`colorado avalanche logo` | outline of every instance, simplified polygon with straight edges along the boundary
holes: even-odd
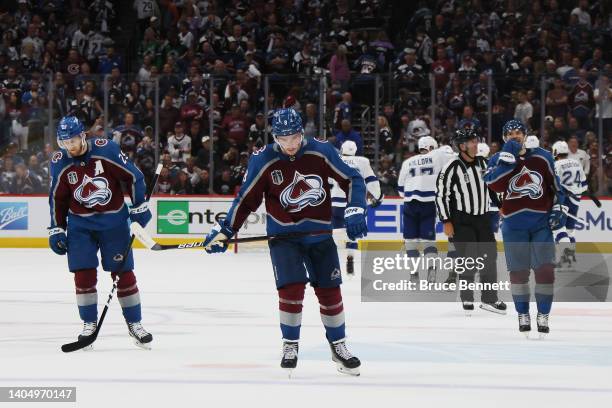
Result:
[[[298,212],[307,206],[318,206],[325,200],[326,194],[321,177],[314,175],[303,175],[296,171],[293,180],[280,194],[280,200],[281,204],[285,210],[291,213]]]
[[[112,197],[112,193],[108,186],[108,181],[103,177],[90,177],[85,175],[81,185],[74,190],[74,198],[80,203],[87,208],[92,208],[97,205],[103,206],[109,203]]]
[[[524,168],[510,180],[508,188],[508,193],[505,198],[505,200],[516,199],[523,197],[528,197],[534,200],[540,198],[543,194],[542,184],[543,180],[542,176],[538,173],[530,170],[526,167],[522,167]]]

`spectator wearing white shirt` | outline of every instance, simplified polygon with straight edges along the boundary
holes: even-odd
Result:
[[[533,107],[531,103],[527,100],[527,96],[525,92],[521,91],[518,95],[519,101],[515,108],[514,117],[519,120],[530,128],[532,128],[530,120],[533,116]]]
[[[175,125],[175,133],[168,138],[168,150],[172,163],[181,167],[185,167],[187,159],[191,156],[191,140],[190,136],[186,135],[183,130],[183,126],[181,122],[177,122]]]
[[[610,78],[606,75],[602,75],[599,80],[594,92],[594,97],[596,104],[596,111],[595,118],[597,119],[601,118],[603,121],[603,131],[604,139],[607,138],[612,130],[612,88],[610,85]]]
[[[585,175],[589,176],[590,168],[590,156],[583,150],[578,148],[579,144],[578,140],[575,136],[571,136],[568,141],[568,146],[570,151],[568,155],[568,158],[576,160],[582,165]]]
[[[589,4],[588,0],[580,0],[578,6],[572,10],[571,15],[576,15],[578,19],[579,24],[584,26],[590,30],[591,28],[591,17],[588,12],[588,8]]]

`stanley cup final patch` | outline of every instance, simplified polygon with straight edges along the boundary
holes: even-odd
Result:
[[[284,180],[283,177],[282,171],[278,170],[274,170],[271,174],[272,180],[275,185],[279,185],[283,183]]]

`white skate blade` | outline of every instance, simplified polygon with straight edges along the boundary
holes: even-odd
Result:
[[[90,345],[83,348],[82,349],[83,351],[88,352],[93,351],[94,349],[93,344],[90,344]]]
[[[504,310],[500,310],[488,304],[483,304],[485,303],[481,304],[480,303],[480,308],[483,310],[494,313],[502,315],[506,315],[508,311]]]
[[[142,343],[136,339],[134,338],[132,338],[135,345],[140,348],[146,350],[151,350],[151,343]]]
[[[292,378],[293,372],[296,369],[292,368],[281,368],[284,370],[290,380]]]
[[[336,363],[338,373],[339,372],[347,375],[356,376],[360,376],[360,371],[359,367],[351,369],[346,367],[341,363],[337,362],[339,363]]]
[[[544,340],[547,336],[550,333],[546,333],[540,332],[538,334],[538,340]]]

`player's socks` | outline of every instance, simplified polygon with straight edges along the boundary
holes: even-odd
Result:
[[[135,276],[132,271],[127,271],[122,273],[117,286],[117,297],[122,309],[125,320],[129,323],[139,322],[142,320],[140,299],[139,292]],[[111,274],[113,280],[115,279],[116,273]]]
[[[548,315],[551,309],[553,300],[554,280],[554,268],[552,264],[543,264],[535,270],[535,296],[538,312],[544,314]]]
[[[305,284],[303,283],[293,283],[278,289],[279,299],[279,308],[280,326],[283,338],[288,341],[298,341],[300,334],[302,315],[302,305],[304,296]]]
[[[336,363],[338,371],[342,373],[357,376],[361,375],[360,374],[359,368],[361,364],[359,359],[351,354],[346,346],[345,338],[330,342],[330,347],[332,355],[332,360]]]
[[[345,337],[345,319],[343,309],[343,304],[340,287],[328,288],[315,287],[314,290],[319,302],[321,319],[326,331],[326,337],[331,343]]]
[[[97,303],[98,299],[96,287],[97,281],[97,274],[96,269],[86,269],[82,270],[79,270],[74,273],[74,277],[76,292],[76,296],[79,313],[81,320],[85,322],[96,322],[98,314],[97,311]]]
[[[511,271],[510,274],[511,289],[513,300],[517,313],[522,314],[528,314],[529,312],[530,293],[529,282],[529,270],[522,270],[520,271]]]

